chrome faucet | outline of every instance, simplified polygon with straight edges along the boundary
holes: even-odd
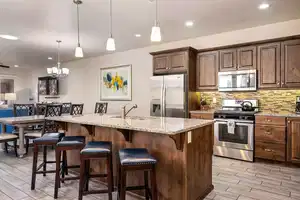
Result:
[[[127,112],[126,110],[126,106],[129,104],[127,104],[121,107],[121,118],[124,119],[125,119],[129,112],[134,109],[138,107],[137,104],[134,104]]]

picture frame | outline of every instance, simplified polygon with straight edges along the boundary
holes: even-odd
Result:
[[[131,101],[132,99],[132,65],[128,64],[128,65],[113,66],[113,67],[100,68],[100,89],[99,87],[100,93],[100,100],[103,101]]]

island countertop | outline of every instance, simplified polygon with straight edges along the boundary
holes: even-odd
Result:
[[[78,116],[71,116],[49,117],[45,119],[63,122],[82,124],[103,127],[131,130],[148,132],[164,134],[169,135],[173,135],[181,133],[186,132],[199,128],[212,124],[213,124],[213,120],[188,119],[181,118],[159,117],[147,117],[129,116],[124,119],[120,118],[120,116],[112,115],[86,114]]]

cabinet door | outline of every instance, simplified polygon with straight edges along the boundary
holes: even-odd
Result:
[[[38,83],[38,89],[39,95],[47,95],[48,94],[47,87],[48,87],[47,80],[43,79],[44,80],[39,80]]]
[[[281,60],[281,69],[282,67],[281,75],[282,73],[281,79],[282,83],[282,87],[289,88],[299,88],[300,86],[300,40],[290,40],[292,41],[283,42],[281,45]]]
[[[258,48],[258,87],[261,88],[278,88],[281,86],[280,73],[280,43],[270,43],[272,44],[259,45]]]
[[[168,72],[169,64],[169,58],[167,54],[163,55],[154,56],[153,61],[153,67],[154,73],[166,73]]]
[[[236,54],[237,53],[236,49],[229,49],[225,50],[221,50],[220,53],[220,71],[235,71],[237,69],[237,65]]]
[[[256,66],[257,63],[256,58],[256,46],[249,46],[245,47],[242,47],[237,49],[238,68],[238,70],[247,70],[254,69],[258,68]]]
[[[169,58],[170,60],[170,72],[185,72],[187,71],[188,63],[188,52],[176,52],[178,53],[174,53],[170,54]]]
[[[49,79],[49,95],[58,95],[58,79]]]
[[[210,90],[217,89],[218,85],[218,76],[219,56],[219,52],[217,51],[212,51],[214,52],[199,53],[197,57],[197,67],[196,71],[197,81],[197,88],[200,90]]]
[[[300,120],[298,119],[288,119],[288,146],[287,148],[288,154],[287,156],[289,161],[295,162],[299,162],[300,164]]]

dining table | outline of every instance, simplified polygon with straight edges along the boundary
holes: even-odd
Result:
[[[11,125],[18,128],[18,130],[17,132],[19,136],[19,144],[18,153],[20,158],[24,157],[25,152],[24,141],[25,133],[25,129],[30,126],[39,125],[43,124],[45,117],[44,115],[34,115],[32,116],[28,116],[14,117],[10,117],[0,118],[0,121],[2,133],[5,133],[6,125]]]

